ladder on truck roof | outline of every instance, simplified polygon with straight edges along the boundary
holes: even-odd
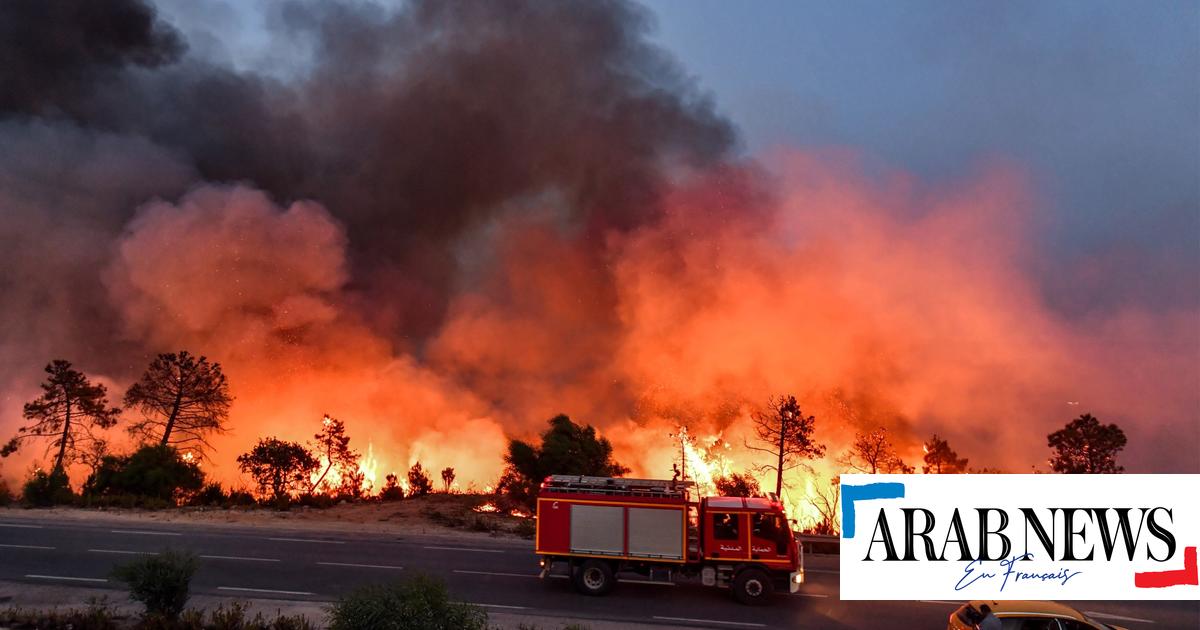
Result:
[[[691,481],[682,481],[604,477],[573,475],[550,475],[543,484],[544,490],[613,496],[629,496],[686,499],[689,491],[695,484]]]

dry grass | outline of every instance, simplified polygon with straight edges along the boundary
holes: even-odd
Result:
[[[106,519],[128,522],[183,523],[207,523],[240,526],[262,525],[314,530],[398,534],[424,534],[453,536],[529,538],[531,520],[497,513],[477,513],[472,509],[491,500],[491,495],[432,494],[393,502],[377,501],[339,504],[328,508],[295,507],[282,511],[264,507],[230,508],[185,507],[151,511],[138,509],[104,508],[91,509],[68,507],[28,510],[16,508],[0,508],[2,517],[22,517],[80,521]]]

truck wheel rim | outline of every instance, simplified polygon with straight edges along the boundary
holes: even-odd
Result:
[[[600,589],[604,584],[604,577],[601,570],[594,568],[590,568],[584,572],[583,579],[586,586],[590,589]]]
[[[763,585],[758,579],[749,579],[745,584],[745,592],[752,597],[757,597],[763,594]]]

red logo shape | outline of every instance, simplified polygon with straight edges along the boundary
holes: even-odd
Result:
[[[1180,570],[1172,570],[1157,572],[1143,572],[1135,573],[1135,586],[1141,588],[1161,588],[1178,585],[1200,585],[1200,572],[1198,572],[1197,553],[1197,547],[1186,547],[1184,551],[1184,568]]]

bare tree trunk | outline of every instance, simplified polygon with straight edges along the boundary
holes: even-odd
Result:
[[[311,484],[309,491],[311,495],[315,490],[326,477],[333,466],[333,463],[331,449],[328,449],[325,455],[327,459],[327,466],[320,476],[315,482]]]
[[[781,414],[780,433],[780,441],[778,447],[777,478],[775,496],[780,498],[782,490],[782,479],[784,468],[784,459],[787,431],[787,418],[785,414]]]
[[[67,441],[70,433],[71,415],[71,406],[72,402],[69,396],[64,395],[66,408],[63,433],[60,439],[60,446],[55,465],[52,472],[57,473],[65,473],[64,464]]]
[[[181,404],[183,389],[181,383],[177,389],[176,395],[171,412],[167,420],[162,438],[160,444],[164,446],[168,445],[170,436],[177,418]]]

